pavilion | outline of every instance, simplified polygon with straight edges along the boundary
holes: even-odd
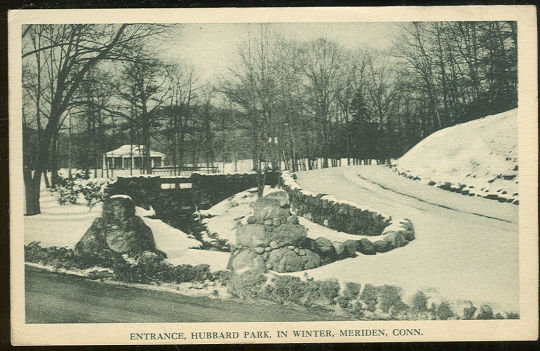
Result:
[[[144,152],[144,145],[131,145],[127,144],[108,152],[103,155],[103,167],[111,169],[120,169],[141,168]],[[165,154],[156,151],[150,150],[151,168],[162,167],[164,163]]]

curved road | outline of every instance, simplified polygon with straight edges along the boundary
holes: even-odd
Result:
[[[469,197],[428,186],[397,175],[384,166],[353,166],[340,168],[332,168],[298,173],[298,183],[307,190],[332,195],[339,199],[348,200],[392,216],[409,218],[415,226],[416,239],[406,246],[387,253],[374,256],[361,255],[313,270],[310,275],[322,279],[334,276],[338,270],[340,279],[375,284],[393,284],[403,287],[406,294],[411,295],[419,289],[437,294],[443,298],[473,301],[476,305],[487,302],[504,311],[519,311],[518,222],[518,206],[476,197]]]

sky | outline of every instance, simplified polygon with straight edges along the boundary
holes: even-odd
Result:
[[[217,75],[221,74],[234,62],[239,45],[247,41],[249,31],[256,32],[259,24],[240,23],[242,24],[184,24],[180,27],[173,30],[171,35],[161,47],[159,54],[168,61],[178,61],[193,67],[197,75],[201,81],[210,81]],[[324,37],[337,42],[345,48],[363,47],[384,50],[390,48],[393,43],[399,35],[399,27],[394,23],[274,23],[269,26],[273,32],[287,39],[302,41],[309,41]]]

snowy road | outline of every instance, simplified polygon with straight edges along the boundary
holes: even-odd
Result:
[[[298,173],[298,183],[307,190],[333,195],[339,199],[347,200],[379,210],[389,215],[411,219],[416,229],[416,239],[405,247],[374,256],[361,255],[309,271],[311,276],[322,279],[336,277],[344,280],[375,284],[393,284],[403,287],[407,295],[413,294],[419,289],[426,291],[433,289],[442,297],[459,300],[470,300],[477,304],[488,302],[498,309],[505,311],[519,311],[518,228],[518,206],[475,197],[468,197],[421,184],[397,175],[387,168],[380,166],[355,166],[340,168],[332,168]]]

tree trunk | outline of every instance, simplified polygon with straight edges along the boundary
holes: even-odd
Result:
[[[56,135],[52,137],[50,161],[51,181],[51,185],[54,189],[58,184],[59,182],[58,165],[58,161],[57,157],[59,146],[59,140],[58,135]]]
[[[51,186],[49,182],[48,175],[47,177],[47,172],[46,169],[43,173],[43,175],[45,183],[46,188],[50,188]]]
[[[36,193],[34,180],[32,178],[32,169],[24,167],[23,172],[23,176],[25,188],[25,215],[33,215],[40,214],[39,196],[36,196],[36,194],[39,195],[39,187]]]
[[[41,175],[47,170],[48,156],[49,138],[46,134],[45,137],[40,140],[40,147],[38,151],[38,156],[36,162],[36,166],[33,175],[30,169],[25,170],[23,176],[25,181],[26,199],[26,215],[35,215],[41,213],[39,200],[40,196]]]

